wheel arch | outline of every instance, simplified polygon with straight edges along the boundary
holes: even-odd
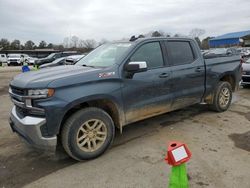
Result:
[[[234,75],[230,73],[229,74],[225,74],[220,77],[219,81],[225,81],[229,83],[230,83],[231,86],[233,91],[237,90],[236,89],[236,79]]]
[[[106,96],[101,96],[95,97],[91,96],[93,97],[88,97],[88,99],[82,99],[71,103],[67,106],[67,110],[65,112],[63,116],[63,118],[60,124],[59,133],[61,132],[62,127],[65,122],[72,114],[81,109],[89,107],[96,107],[101,109],[108,113],[111,117],[114,122],[115,127],[116,127],[122,131],[122,125],[123,127],[125,121],[124,119],[124,115],[118,102],[111,98]]]

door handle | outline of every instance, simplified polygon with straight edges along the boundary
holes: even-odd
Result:
[[[169,73],[163,73],[159,75],[159,78],[165,78],[169,77]]]
[[[198,67],[194,70],[197,72],[201,72],[202,70],[202,68],[200,67]]]

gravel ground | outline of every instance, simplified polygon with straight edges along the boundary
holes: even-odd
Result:
[[[113,147],[102,156],[94,160],[83,162],[76,162],[62,153],[55,156],[54,154],[41,152],[28,147],[19,139],[17,135],[12,133],[8,123],[9,112],[12,106],[7,94],[9,81],[19,70],[12,70],[0,72],[0,187],[63,187],[158,187],[167,187],[170,168],[164,161],[168,141],[177,140],[187,143],[192,153],[192,158],[187,164],[190,187],[206,187],[216,188],[227,187],[232,188],[237,187],[246,188],[250,188],[250,174],[249,170],[250,158],[250,89],[242,89],[234,95],[233,105],[227,112],[221,113],[210,112],[205,106],[197,105],[135,123],[124,128],[122,136],[117,132]]]

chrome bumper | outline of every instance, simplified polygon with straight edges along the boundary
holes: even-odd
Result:
[[[44,118],[35,117],[31,116],[27,116],[23,118],[19,118],[16,111],[16,107],[14,106],[11,113],[10,120],[10,125],[13,131],[18,133],[22,138],[32,146],[36,147],[37,148],[47,150],[51,150],[55,151],[57,143],[57,138],[56,136],[52,137],[43,137],[41,133],[40,127],[46,123],[46,119]]]

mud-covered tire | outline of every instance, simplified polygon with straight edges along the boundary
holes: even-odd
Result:
[[[213,102],[210,106],[210,109],[214,110],[212,111],[221,112],[226,111],[229,107],[231,103],[232,99],[232,87],[230,83],[221,81],[222,82],[219,82],[215,89],[213,97]]]
[[[62,145],[68,155],[75,159],[79,161],[93,159],[103,154],[111,145],[113,141],[115,133],[115,127],[112,118],[104,110],[97,108],[93,107],[89,107],[78,111],[69,117],[64,124],[62,128],[61,135]],[[95,127],[96,129],[92,128]]]

